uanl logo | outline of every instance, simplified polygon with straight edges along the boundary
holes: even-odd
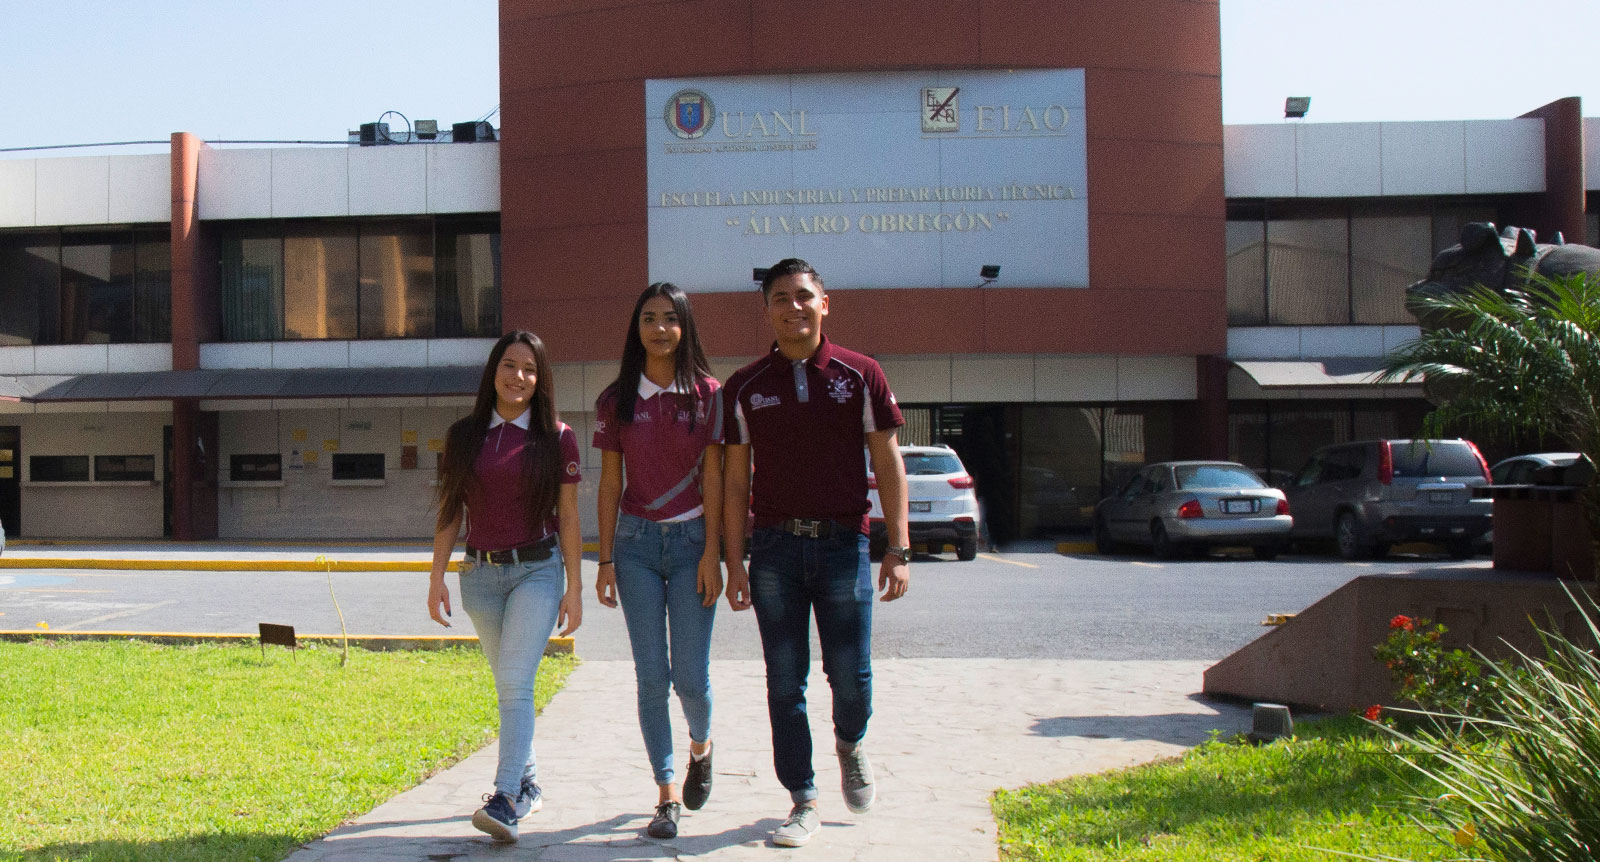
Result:
[[[679,138],[690,140],[702,137],[712,125],[715,115],[713,103],[708,95],[698,89],[685,89],[677,92],[668,100],[664,113],[664,120],[670,131]]]

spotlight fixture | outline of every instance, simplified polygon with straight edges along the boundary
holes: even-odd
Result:
[[[980,269],[980,277],[982,280],[979,287],[985,286],[998,279],[1001,269],[1001,265],[982,265]]]
[[[769,268],[755,267],[752,271],[752,279],[758,286],[764,282],[770,270]]]
[[[1284,111],[1285,113],[1285,118],[1302,118],[1307,114],[1311,100],[1310,96],[1292,96],[1286,98]]]

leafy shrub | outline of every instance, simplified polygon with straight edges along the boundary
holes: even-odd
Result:
[[[1388,637],[1374,649],[1375,657],[1389,669],[1403,699],[1415,703],[1424,711],[1469,715],[1484,714],[1490,704],[1493,686],[1485,682],[1482,664],[1463,649],[1443,649],[1440,641],[1447,628],[1428,619],[1397,615],[1390,620]]]

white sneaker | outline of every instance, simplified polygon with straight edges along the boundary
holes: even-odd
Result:
[[[805,845],[820,827],[820,817],[815,806],[802,803],[795,805],[786,821],[772,833],[773,843],[780,846],[797,847]]]

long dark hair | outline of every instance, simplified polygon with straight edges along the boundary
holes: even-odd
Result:
[[[671,302],[682,330],[681,338],[675,352],[675,381],[679,389],[698,403],[701,399],[699,381],[713,376],[701,346],[688,297],[682,289],[670,282],[651,283],[639,296],[629,322],[618,375],[612,385],[616,402],[616,421],[623,424],[632,424],[639,383],[646,361],[646,353],[640,336],[639,321],[645,303],[654,297],[665,297]]]
[[[554,511],[559,492],[560,472],[559,418],[555,406],[553,380],[545,346],[534,333],[517,329],[502,336],[492,348],[482,373],[474,407],[470,414],[452,424],[447,433],[444,453],[438,467],[438,516],[435,529],[443,529],[462,514],[468,492],[477,482],[474,467],[497,402],[495,380],[499,365],[509,345],[519,342],[528,346],[534,354],[537,378],[529,407],[530,417],[523,457],[524,484],[531,492],[529,512],[530,524],[536,533],[542,532],[544,520]]]

